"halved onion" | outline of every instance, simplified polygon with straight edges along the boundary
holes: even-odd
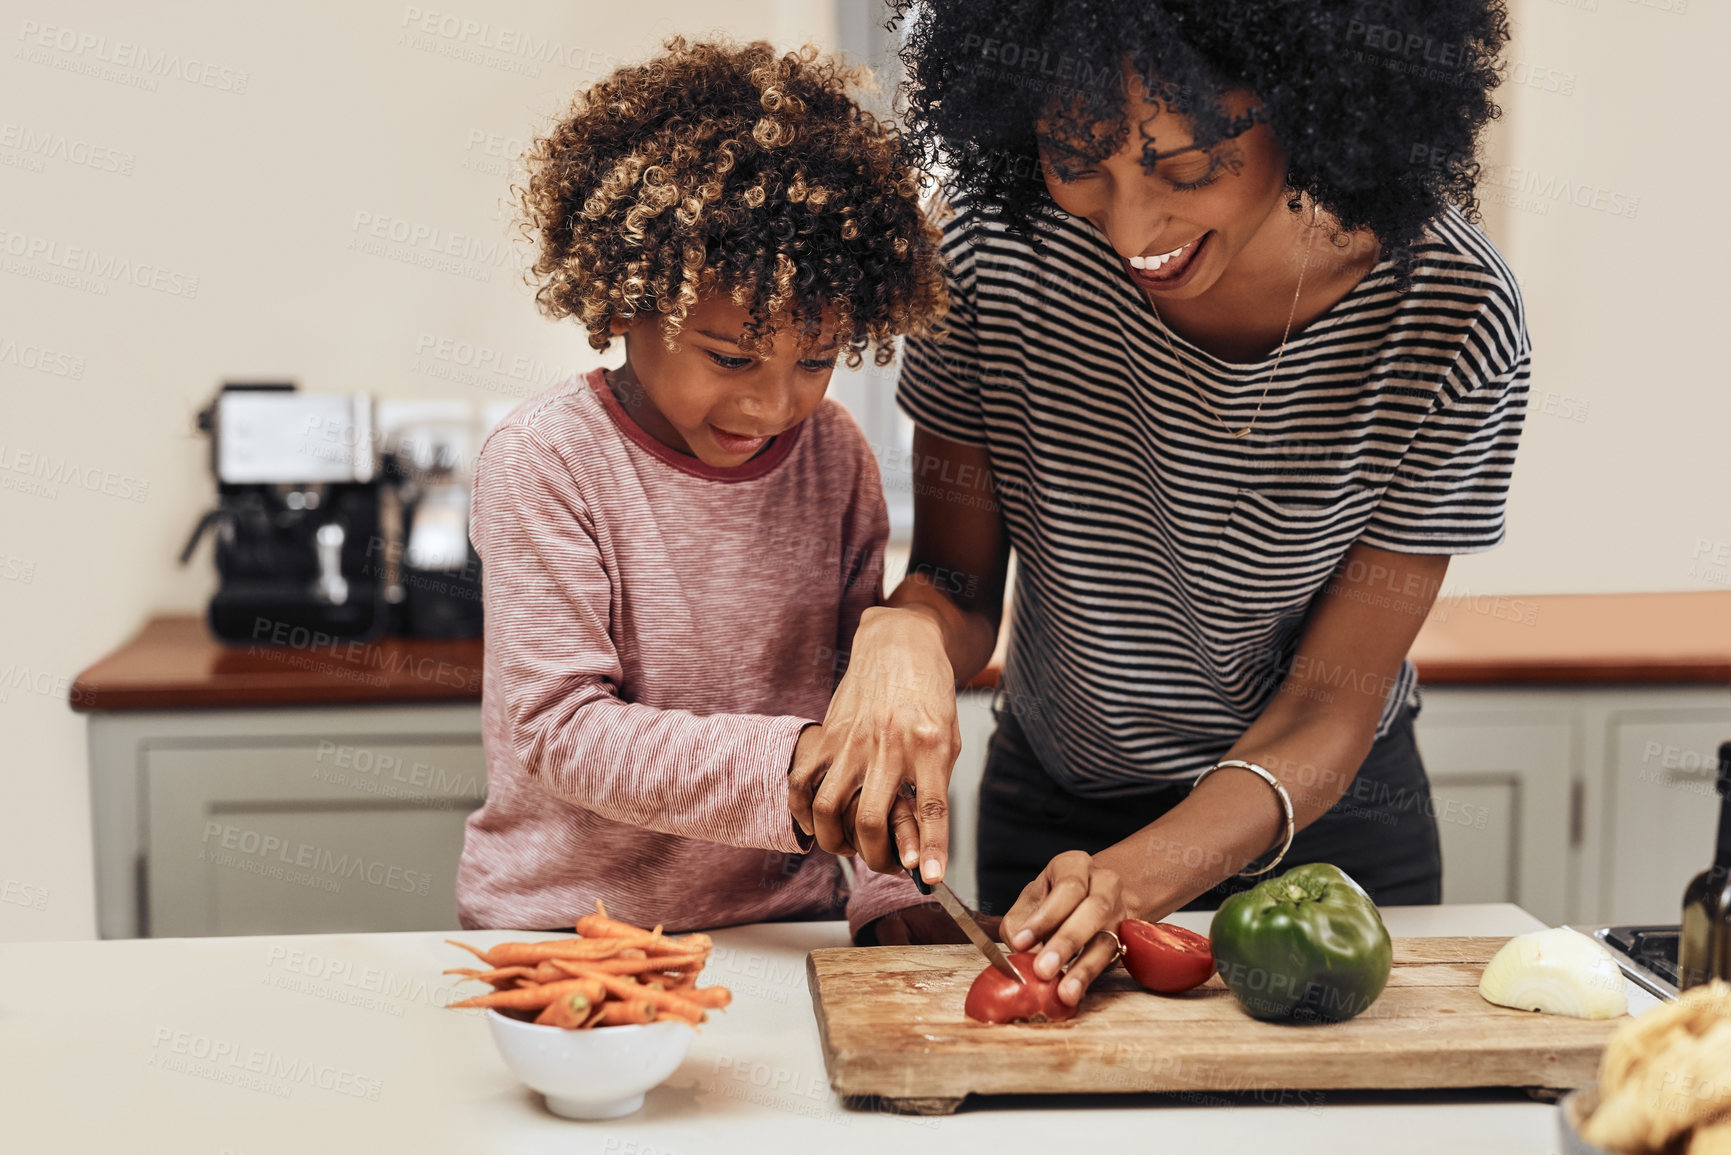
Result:
[[[1517,936],[1504,945],[1486,967],[1479,985],[1480,996],[1493,1003],[1517,1009],[1588,1019],[1616,1018],[1627,1011],[1626,983],[1613,958],[1598,942],[1567,928],[1555,928]]]

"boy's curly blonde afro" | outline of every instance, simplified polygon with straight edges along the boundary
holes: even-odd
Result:
[[[779,56],[769,44],[690,43],[675,37],[660,57],[617,71],[578,95],[568,113],[529,149],[527,186],[518,188],[526,229],[540,246],[531,273],[539,306],[551,318],[574,316],[585,326],[594,349],[608,348],[612,322],[655,313],[670,347],[699,299],[722,292],[751,315],[742,346],[760,352],[784,313],[807,344],[831,321],[851,367],[871,345],[877,365],[891,361],[895,335],[930,332],[945,306],[935,230],[920,208],[920,173],[896,129],[855,105],[848,90],[865,75],[820,55],[814,47]]]

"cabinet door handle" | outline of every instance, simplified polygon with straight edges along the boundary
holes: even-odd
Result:
[[[1585,840],[1585,783],[1579,779],[1574,779],[1570,786],[1569,817],[1569,844],[1572,849],[1581,847]]]
[[[135,882],[136,886],[135,901],[137,917],[137,937],[150,938],[150,916],[148,874],[148,855],[141,853],[135,858]]]

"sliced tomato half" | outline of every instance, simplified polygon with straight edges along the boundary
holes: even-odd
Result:
[[[1201,934],[1170,924],[1154,924],[1138,919],[1126,919],[1119,925],[1118,934],[1125,948],[1123,963],[1137,983],[1154,992],[1170,994],[1186,991],[1206,982],[1215,969],[1209,940]]]

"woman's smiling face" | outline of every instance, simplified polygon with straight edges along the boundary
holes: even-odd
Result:
[[[1218,284],[1231,262],[1287,202],[1285,157],[1271,129],[1262,121],[1206,150],[1195,148],[1190,119],[1147,97],[1140,80],[1132,74],[1125,102],[1126,138],[1113,154],[1095,162],[1080,159],[1047,134],[1048,122],[1039,124],[1042,170],[1049,195],[1067,214],[1089,220],[1102,232],[1124,263],[1127,275],[1150,296],[1165,300],[1196,299]],[[1252,93],[1237,91],[1227,94],[1225,108],[1232,117],[1246,116],[1257,105]],[[1151,172],[1143,167],[1144,142],[1155,140],[1159,159]]]

